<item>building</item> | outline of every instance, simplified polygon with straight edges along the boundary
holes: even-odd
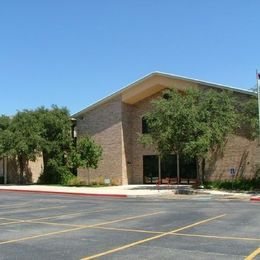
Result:
[[[22,178],[19,174],[17,160],[5,157],[6,158],[0,158],[0,184],[22,184],[35,183],[37,182],[39,177],[43,171],[43,159],[40,155],[35,161],[30,161],[27,163],[24,175]]]
[[[236,95],[247,98],[253,95],[253,92],[222,85],[159,72],[154,72],[138,80],[115,93],[105,98],[73,115],[77,120],[77,127],[78,136],[88,134],[93,137],[95,141],[103,147],[103,157],[99,167],[95,170],[78,169],[78,178],[85,181],[98,182],[102,182],[107,179],[116,184],[132,184],[157,183],[160,170],[161,181],[166,183],[170,180],[184,183],[196,181],[197,177],[196,163],[192,162],[188,164],[184,162],[180,159],[180,177],[178,180],[176,174],[177,155],[171,155],[163,162],[159,162],[158,157],[152,148],[144,147],[138,141],[138,137],[145,129],[143,115],[151,109],[151,100],[161,95],[162,91],[168,88],[172,88],[183,91],[188,88],[213,89],[223,89],[230,90]],[[249,177],[253,176],[254,172],[256,152],[257,146],[256,141],[250,141],[243,136],[235,135],[231,135],[225,147],[224,156],[218,156],[206,162],[206,179],[228,179],[235,170],[236,176],[245,176]]]

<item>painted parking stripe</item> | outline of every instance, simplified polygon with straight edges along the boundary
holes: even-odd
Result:
[[[121,228],[105,227],[99,226],[97,227],[93,227],[93,229],[99,229],[106,230],[117,231],[132,232],[141,233],[156,234],[161,234],[165,232],[157,231],[149,231],[145,230],[133,229]]]
[[[13,204],[9,205],[11,204],[5,205],[1,205],[0,208],[1,209],[11,208],[24,207],[24,205],[29,204],[29,202],[26,202],[17,204]]]
[[[206,238],[215,239],[219,239],[224,240],[222,239],[229,240],[235,240],[252,241],[260,241],[260,238],[256,238],[242,237],[237,237],[221,236],[206,235],[200,234],[192,234],[178,233],[173,234],[178,236],[195,237]]]
[[[260,238],[239,237],[221,236],[206,235],[200,234],[195,234],[177,233],[172,233],[172,235],[177,236],[197,237],[201,238],[220,239],[233,240],[252,241],[260,241]],[[162,234],[166,232],[162,231],[156,231],[142,230],[136,229],[118,228],[108,227],[104,227],[100,226],[102,227],[92,227],[95,229],[99,229],[115,231],[134,232],[138,233],[157,234]]]
[[[6,218],[0,218],[0,219],[4,219],[8,221],[9,222],[1,223],[0,222],[0,226],[4,225],[8,225],[24,223],[28,223],[36,221],[46,220],[51,219],[55,219],[68,216],[73,216],[83,214],[88,214],[101,212],[109,210],[113,210],[111,209],[100,209],[102,210],[88,211],[85,210],[77,212],[58,215],[55,215],[46,217],[31,219],[22,219]]]
[[[164,232],[164,233],[141,240],[135,241],[137,242],[130,243],[120,247],[116,248],[103,252],[90,256],[84,257],[80,260],[86,260],[93,259],[110,254],[126,249],[154,240],[170,235],[174,233],[200,225],[208,222],[214,220],[224,217],[227,214],[223,214],[221,215],[203,220],[177,229],[172,230],[168,232]]]
[[[63,230],[59,231],[51,232],[37,235],[26,237],[0,242],[0,245],[8,244],[23,241],[30,240],[38,238],[61,234],[76,231],[86,229],[93,227],[105,225],[115,223],[121,222],[129,220],[135,220],[133,219],[143,218],[149,216],[165,213],[161,211],[158,212],[154,212],[140,215],[124,218],[113,220],[108,221],[91,225],[87,225],[85,226],[68,229]]]
[[[259,253],[260,255],[260,248],[257,248],[257,249],[250,254],[250,255],[245,258],[245,260],[251,260],[255,259],[255,258]]]
[[[47,210],[58,209],[65,208],[68,206],[54,206],[50,207],[46,207],[28,210],[28,209],[13,211],[9,211],[4,213],[2,212],[1,211],[0,215],[2,215],[17,213],[29,212],[42,211]]]

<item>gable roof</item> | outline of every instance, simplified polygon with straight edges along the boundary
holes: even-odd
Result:
[[[156,71],[155,71],[133,82],[117,91],[106,97],[94,103],[82,110],[72,115],[72,117],[76,118],[82,115],[88,111],[93,109],[98,106],[108,101],[133,88],[137,85],[155,76],[160,76],[172,79],[176,79],[183,80],[187,82],[195,83],[208,86],[213,88],[227,90],[236,92],[248,95],[255,95],[255,93],[254,92],[249,90],[232,87],[227,85],[219,84],[211,82],[195,79],[181,76],[162,72]]]

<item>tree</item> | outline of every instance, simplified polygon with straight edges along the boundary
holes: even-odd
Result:
[[[239,103],[240,107],[239,108],[241,112],[240,121],[240,127],[248,139],[252,139],[252,140],[258,137],[259,133],[259,127],[258,108],[258,102],[257,97],[251,97],[247,102]]]
[[[187,160],[192,159],[197,159],[197,163],[201,173],[204,169],[203,163],[209,152],[219,147],[223,146],[229,134],[233,132],[237,127],[236,120],[237,116],[235,108],[235,101],[231,94],[225,91],[201,90],[188,89],[185,93],[173,90],[169,90],[164,93],[163,97],[152,101],[153,106],[153,110],[145,115],[149,129],[149,133],[141,136],[140,141],[146,145],[153,145],[161,158],[169,154],[174,153],[183,157]],[[179,169],[177,171],[179,177]]]
[[[40,130],[40,127],[34,115],[33,111],[27,110],[18,113],[11,119],[4,116],[1,117],[0,123],[2,130],[0,136],[0,156],[6,156],[17,159],[19,170],[19,182],[24,184],[26,172],[26,167],[29,160],[34,161],[41,150],[40,145],[40,138],[39,134]]]
[[[40,134],[42,142],[41,143],[41,148],[43,159],[44,167],[44,171],[40,178],[40,182],[45,183],[54,183],[66,184],[73,176],[69,169],[68,164],[68,156],[72,151],[73,145],[73,141],[71,137],[71,122],[68,109],[66,108],[60,108],[54,105],[49,109],[42,107],[35,110],[35,113],[41,128]]]
[[[88,184],[90,183],[89,168],[91,168],[96,169],[101,158],[102,154],[102,147],[94,142],[95,141],[88,136],[83,136],[78,139],[77,144],[70,156],[70,162],[72,167],[77,167],[75,168],[81,167],[86,168],[88,171]]]
[[[1,115],[0,118],[0,156],[8,156],[9,153],[8,152],[11,148],[12,139],[11,137],[11,133],[8,128],[9,128],[11,119],[8,117],[4,115]]]
[[[30,160],[34,161],[39,156],[43,156],[44,169],[43,173],[40,177],[40,182],[45,183],[55,183],[66,184],[70,179],[74,177],[70,170],[70,166],[77,167],[96,168],[100,159],[102,152],[101,147],[95,144],[91,137],[80,138],[77,148],[71,135],[71,119],[67,108],[60,108],[52,105],[51,109],[41,107],[35,110],[26,110],[19,112],[11,119],[6,116],[0,116],[0,156],[7,156],[17,160],[19,168],[20,183],[23,183],[28,163]]]

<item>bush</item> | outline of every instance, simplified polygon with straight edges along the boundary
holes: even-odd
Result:
[[[68,184],[70,180],[74,178],[74,176],[66,166],[60,165],[55,161],[54,160],[50,160],[46,168],[42,174],[39,179],[39,183],[42,184],[57,184],[66,185]]]
[[[70,179],[67,184],[69,186],[76,186],[78,187],[83,186],[87,186],[87,183],[85,181],[81,180],[80,181],[77,177],[73,176],[74,177]]]
[[[224,181],[219,180],[206,182],[204,184],[205,188],[221,189],[230,190],[241,190],[245,191],[260,190],[260,177],[255,178],[249,179],[239,178],[232,180],[222,180]]]
[[[0,184],[4,184],[4,176],[0,176]]]

